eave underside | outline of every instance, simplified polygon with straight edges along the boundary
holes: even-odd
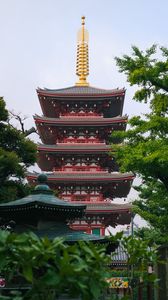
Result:
[[[120,176],[117,174],[102,173],[104,174],[97,173],[93,174],[70,173],[66,174],[58,173],[58,172],[54,175],[48,175],[48,183],[51,189],[59,190],[63,190],[64,188],[72,185],[73,186],[79,185],[80,186],[93,186],[98,184],[102,186],[102,190],[106,198],[127,197],[128,193],[129,193],[134,176],[132,173],[120,174]],[[38,174],[30,173],[32,174],[29,173],[27,177],[28,181],[32,184],[35,184]]]
[[[104,139],[108,143],[110,137],[112,132],[117,130],[120,131],[125,131],[127,123],[127,119],[126,119],[122,122],[118,120],[118,122],[113,122],[110,124],[109,122],[105,123],[99,122],[101,123],[95,123],[93,119],[91,122],[83,122],[85,123],[79,122],[72,122],[56,123],[42,122],[41,119],[35,120],[39,135],[40,135],[43,144],[56,144],[56,139],[60,140],[60,144],[62,140],[66,136],[64,132],[65,131],[67,132],[67,136],[76,129],[77,133],[77,137],[81,135],[84,137],[86,131],[87,129],[90,133],[92,130],[96,131],[98,131],[97,138],[101,147],[101,144],[105,146]],[[113,137],[113,142],[116,143],[120,143],[122,139],[114,138]],[[89,144],[91,145],[94,143],[90,143],[88,139],[88,143],[85,145]]]
[[[94,226],[94,221],[96,221],[96,225],[95,226],[101,228],[102,225],[106,227],[110,226],[114,227],[118,225],[121,225],[130,224],[131,220],[131,214],[132,208],[131,204],[115,204],[111,202],[105,202],[101,203],[95,203],[87,204],[86,211],[86,215],[80,220],[85,220],[86,224],[80,222],[80,224],[76,225],[85,228],[83,227],[87,226],[88,221],[91,225],[91,227],[95,227]],[[97,221],[100,221],[98,225]]]
[[[123,108],[125,93],[118,93],[110,95],[60,95],[48,94],[39,92],[38,95],[40,104],[44,115],[48,117],[57,117],[59,116],[61,112],[63,107],[72,106],[74,106],[74,104],[78,105],[82,107],[86,107],[84,103],[92,104],[97,106],[99,111],[105,116],[114,117],[118,115],[122,115],[123,111]]]
[[[95,171],[97,172],[100,168],[106,172],[106,171],[111,172],[118,172],[119,168],[114,157],[110,156],[110,151],[105,151],[101,150],[98,148],[93,150],[83,147],[83,149],[78,149],[73,147],[69,147],[69,149],[65,149],[61,147],[59,151],[46,150],[38,150],[38,159],[37,161],[38,165],[42,171],[48,172],[52,172],[54,169],[58,171],[63,171],[64,166],[68,172],[74,171],[79,169],[79,167],[75,167],[75,164],[80,161],[84,161],[85,159],[85,166],[83,170],[84,171],[88,171],[89,167],[88,160],[89,158],[90,162],[97,160],[97,164],[94,170]],[[72,168],[76,168],[73,171]],[[67,167],[67,163],[68,165],[70,167]],[[93,167],[92,170],[93,172]]]

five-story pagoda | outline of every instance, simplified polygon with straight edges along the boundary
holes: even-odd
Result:
[[[98,233],[101,235],[105,235],[105,228],[110,225],[115,226],[118,224],[130,224],[130,204],[118,205],[111,202],[116,197],[120,198],[127,197],[134,177],[133,173],[120,173],[114,158],[109,152],[111,152],[109,141],[111,134],[114,130],[126,130],[127,116],[122,116],[125,93],[125,89],[115,89],[109,90],[96,88],[89,85],[86,78],[89,74],[88,53],[88,33],[85,27],[85,17],[82,17],[82,26],[78,34],[77,55],[77,64],[76,73],[79,79],[75,86],[66,88],[53,90],[49,89],[38,89],[37,92],[43,113],[43,116],[34,115],[34,119],[43,144],[38,144],[38,164],[42,171],[47,172],[50,187],[58,191],[60,197],[68,201],[73,202],[83,203],[87,205],[86,214],[84,218],[75,221],[71,226],[75,229],[82,230],[88,233]],[[34,173],[28,173],[28,180],[32,183],[36,182],[38,174]]]

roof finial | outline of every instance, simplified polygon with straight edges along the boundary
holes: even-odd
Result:
[[[82,27],[79,31],[78,33],[77,52],[77,61],[76,70],[76,74],[79,78],[79,81],[75,84],[78,86],[88,86],[89,84],[86,79],[89,74],[89,64],[88,45],[88,32],[85,28],[84,26],[85,24],[85,16],[82,16],[82,24],[81,22]]]

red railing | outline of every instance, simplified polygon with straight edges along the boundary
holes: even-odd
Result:
[[[60,196],[64,199],[70,201],[78,202],[78,201],[87,203],[94,202],[101,202],[105,199],[103,199],[103,195],[102,194],[96,195],[87,194],[83,195],[80,194],[76,195],[72,194],[70,195],[66,195],[66,193],[64,193]]]
[[[53,168],[53,172],[90,172],[88,173],[92,172],[96,172],[95,173],[99,172],[106,173],[109,171],[104,169],[103,169],[99,166],[64,166],[60,168]]]
[[[57,140],[57,144],[82,144],[80,143],[85,144],[105,144],[105,141],[104,140],[100,140],[97,138],[76,138],[70,137],[68,138],[64,138],[60,140],[60,139]]]
[[[59,116],[62,117],[66,117],[70,118],[79,117],[103,117],[103,114],[99,114],[95,112],[68,112],[70,113],[66,112],[68,113],[63,113]]]

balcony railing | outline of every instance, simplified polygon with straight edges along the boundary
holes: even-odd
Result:
[[[91,172],[95,173],[99,172],[104,173],[108,173],[108,170],[104,169],[100,168],[102,167],[96,166],[64,166],[60,168],[53,168],[53,172],[86,172],[90,173]]]

